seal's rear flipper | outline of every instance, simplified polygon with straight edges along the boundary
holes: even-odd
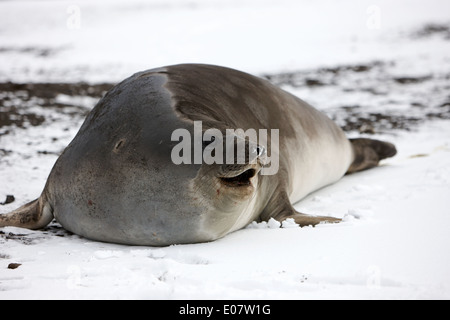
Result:
[[[359,139],[349,139],[353,147],[354,155],[354,160],[347,172],[348,174],[372,168],[378,165],[379,161],[396,155],[397,151],[394,145],[390,143],[377,140],[361,138]]]
[[[26,228],[31,229],[39,229],[44,227],[50,223],[53,219],[53,214],[50,206],[47,201],[42,201],[42,197],[31,202],[26,204],[19,208],[7,214],[0,215],[0,227],[10,226]]]

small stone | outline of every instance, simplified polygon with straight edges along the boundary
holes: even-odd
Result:
[[[5,205],[11,203],[15,201],[15,197],[12,195],[8,195],[7,194],[6,199],[5,201],[0,203],[1,205]]]
[[[19,263],[11,263],[8,265],[8,269],[16,269],[20,266],[22,265]]]

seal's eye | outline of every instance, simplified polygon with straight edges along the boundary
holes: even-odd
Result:
[[[113,152],[118,153],[119,151],[124,145],[126,141],[126,139],[124,138],[122,139],[121,139],[116,143],[114,147]]]

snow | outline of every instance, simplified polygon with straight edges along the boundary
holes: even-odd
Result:
[[[450,126],[445,107],[449,100],[450,48],[449,34],[434,33],[422,38],[419,32],[429,23],[449,26],[450,3],[446,0],[412,1],[401,0],[343,1],[234,0],[112,1],[0,1],[0,81],[17,83],[62,82],[115,83],[137,71],[159,66],[184,62],[214,63],[261,75],[281,75],[272,80],[328,113],[342,126],[366,113],[388,114],[392,117],[419,118],[404,125],[383,117],[369,137],[394,142],[399,152],[396,157],[385,161],[378,168],[344,177],[341,181],[311,194],[294,206],[303,213],[341,217],[342,223],[300,228],[289,222],[255,223],[214,242],[158,248],[116,245],[91,241],[64,231],[56,222],[42,232],[10,227],[0,229],[0,299],[378,299],[450,299],[450,293],[450,197]],[[0,92],[4,107],[19,106],[17,120],[24,112],[41,116],[45,121],[38,125],[0,126],[0,203],[11,193],[17,201],[0,207],[0,215],[38,197],[57,156],[72,139],[82,122],[86,111],[93,107],[97,99],[90,96],[58,94],[51,102],[62,104],[57,109],[45,107],[43,98],[4,97],[7,93]],[[319,80],[324,86],[302,85],[307,78]],[[346,66],[370,66],[366,72],[354,72]],[[282,73],[296,72],[292,82],[284,82]],[[21,264],[16,270],[6,268],[12,263]],[[401,83],[407,77],[413,78],[413,83]],[[361,135],[354,129],[349,131],[350,136]]]
[[[2,64],[0,79],[15,79],[23,81],[101,81],[105,79],[119,81],[135,72],[153,67],[184,62],[197,62],[224,65],[252,73],[275,72],[378,59],[390,59],[394,56],[400,60],[414,56],[429,55],[432,48],[442,48],[441,42],[436,46],[418,46],[397,38],[399,34],[411,32],[429,22],[448,22],[450,3],[442,0],[429,0],[426,4],[421,0],[396,0],[395,5],[389,0],[366,1],[344,0],[340,1],[322,0],[311,1],[273,0],[196,0],[186,1],[180,0],[124,1],[96,1],[80,0],[75,2],[71,1],[5,1],[1,3],[0,17],[1,25],[0,41],[5,60]],[[440,68],[437,62],[433,68]]]

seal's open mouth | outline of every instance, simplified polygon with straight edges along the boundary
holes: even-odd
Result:
[[[255,176],[257,172],[256,171],[255,169],[251,168],[234,177],[221,177],[220,179],[222,183],[228,186],[233,187],[249,186],[251,183],[250,179]]]

